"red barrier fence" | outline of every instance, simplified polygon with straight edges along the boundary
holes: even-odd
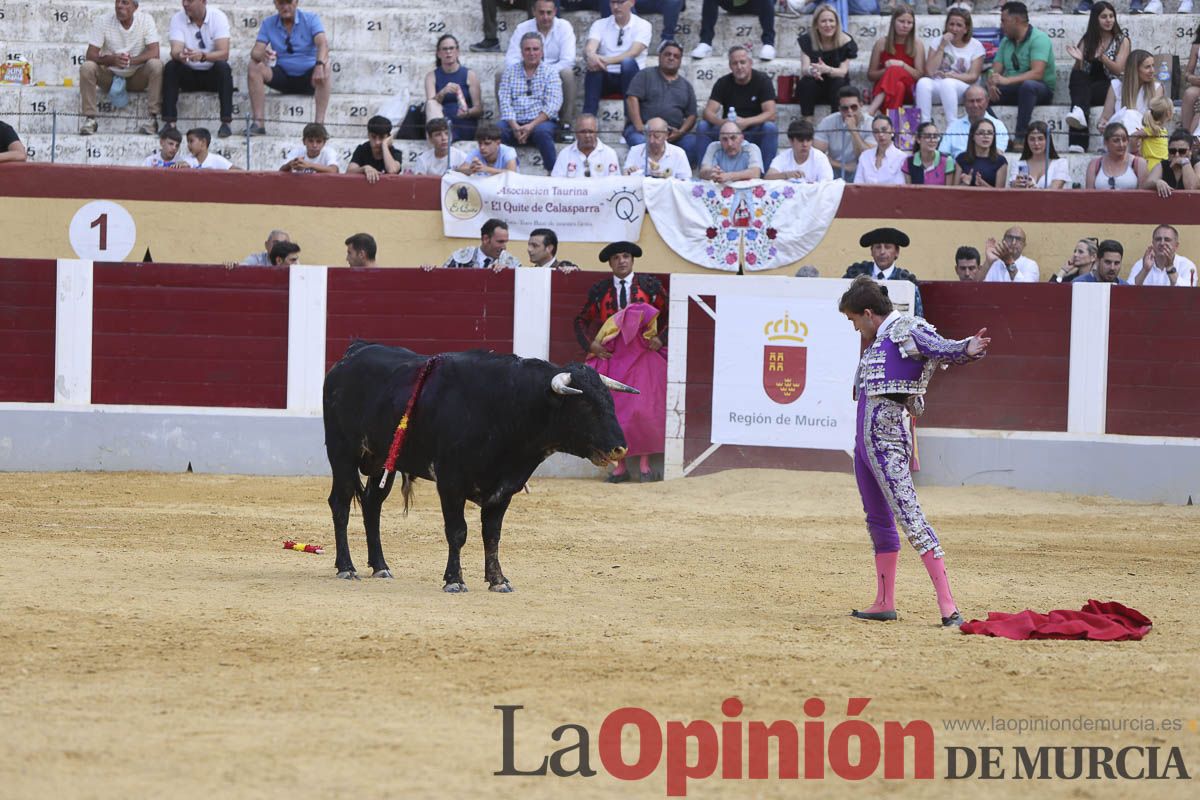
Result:
[[[53,402],[56,321],[56,273],[54,260],[0,260],[0,402]]]

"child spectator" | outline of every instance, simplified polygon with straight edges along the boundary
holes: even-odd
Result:
[[[1146,163],[1148,172],[1168,158],[1167,147],[1168,125],[1172,122],[1174,111],[1173,103],[1165,97],[1157,97],[1151,100],[1143,117],[1141,126],[1134,133],[1132,138],[1140,144],[1140,152]]]
[[[465,162],[456,167],[457,171],[470,175],[493,175],[506,171],[517,171],[518,160],[515,148],[501,143],[501,130],[493,123],[483,123],[478,127],[476,137],[477,147],[467,155]]]
[[[302,144],[289,151],[279,171],[303,174],[321,173],[326,174],[339,174],[340,170],[336,151],[327,144],[329,137],[327,130],[322,123],[309,123],[304,128],[302,134]]]
[[[458,168],[468,160],[463,152],[451,147],[450,124],[446,118],[435,118],[427,121],[425,128],[427,142],[431,145],[431,149],[422,152],[413,163],[412,170],[413,174],[439,176],[444,175],[447,171]]]
[[[211,144],[211,133],[207,128],[200,127],[187,130],[187,144],[190,156],[187,160],[189,167],[194,169],[213,170],[237,170],[230,161],[218,154],[208,151]]]
[[[147,157],[143,163],[144,167],[157,168],[185,169],[189,167],[186,157],[178,156],[183,137],[177,128],[168,128],[163,130],[159,138],[160,152]]]
[[[381,174],[398,174],[401,170],[402,154],[392,146],[393,139],[391,121],[386,117],[377,115],[370,118],[367,125],[368,141],[361,144],[355,149],[347,170],[348,174],[364,174],[369,184],[377,183]]]

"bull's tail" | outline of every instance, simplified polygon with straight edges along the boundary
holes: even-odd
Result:
[[[366,487],[362,477],[356,472],[352,487],[354,503],[357,503],[361,508],[366,489]]]
[[[415,480],[412,475],[405,473],[401,473],[401,494],[403,501],[402,515],[407,516],[412,503],[415,486]]]

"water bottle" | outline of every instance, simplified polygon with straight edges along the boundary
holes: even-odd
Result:
[[[728,120],[736,122],[738,117],[735,107],[729,107],[726,117]]]
[[[1163,59],[1159,64],[1157,79],[1162,85],[1168,89],[1170,88],[1169,83],[1171,76],[1171,71],[1169,62],[1167,59]]]

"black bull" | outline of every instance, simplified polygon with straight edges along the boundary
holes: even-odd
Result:
[[[325,442],[333,478],[329,500],[335,531],[338,578],[358,578],[346,539],[351,501],[360,502],[368,547],[368,560],[375,577],[392,577],[383,555],[380,539],[380,513],[396,473],[400,473],[405,512],[409,507],[413,478],[436,481],[449,551],[444,577],[445,591],[465,591],[459,554],[467,538],[464,504],[468,499],[481,507],[485,578],[493,591],[511,591],[511,585],[502,572],[498,554],[503,519],[513,494],[521,490],[538,465],[553,452],[566,452],[601,465],[624,456],[626,445],[608,389],[635,391],[602,377],[585,365],[574,363],[561,368],[545,361],[479,351],[441,354],[418,395],[395,470],[384,478],[385,464],[393,437],[427,357],[402,348],[355,341],[327,374],[323,392]]]

